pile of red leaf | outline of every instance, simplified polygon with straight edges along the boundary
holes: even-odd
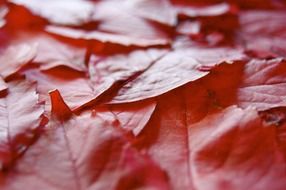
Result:
[[[1,0],[0,6],[0,190],[7,190],[140,190],[286,190],[286,0],[280,0],[92,0]]]

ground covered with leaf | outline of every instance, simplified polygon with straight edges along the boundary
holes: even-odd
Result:
[[[0,190],[133,190],[137,189],[152,190],[286,190],[286,0],[278,0],[139,0],[1,0],[0,6]]]

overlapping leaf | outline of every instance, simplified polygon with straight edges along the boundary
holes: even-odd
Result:
[[[225,62],[231,63],[237,60],[244,60],[244,55],[240,50],[225,48],[189,48],[179,49],[169,53],[156,62],[147,70],[135,79],[126,84],[118,93],[116,97],[112,101],[113,103],[124,102],[129,102],[136,101],[160,95],[173,89],[183,85],[189,82],[194,81],[208,74],[208,73],[212,67],[218,64]]]
[[[68,105],[73,109],[77,109],[89,103],[96,103],[98,97],[106,97],[107,100],[112,98],[112,92],[117,90],[129,80],[133,78],[150,66],[159,58],[166,53],[166,50],[150,49],[149,50],[135,51],[126,55],[124,54],[116,55],[112,57],[105,58],[99,57],[92,57],[89,66],[89,77],[75,71],[61,67],[55,68],[44,72],[40,72],[36,70],[27,71],[26,74],[27,78],[38,82],[38,89],[42,98],[40,99],[48,101],[47,93],[51,90],[58,89],[61,93]],[[111,93],[106,94],[109,90]],[[65,72],[65,75],[61,74]]]
[[[91,21],[99,23],[91,30],[74,29],[65,27],[48,26],[46,30],[49,32],[74,39],[95,40],[105,43],[108,42],[128,46],[132,45],[139,46],[165,45],[170,42],[170,38],[166,32],[158,27],[152,22],[156,22],[168,25],[174,25],[176,21],[176,15],[170,4],[165,0],[158,0],[152,1],[148,0],[130,1],[131,0],[117,1],[110,0],[108,1],[101,1],[96,3]],[[160,15],[157,11],[157,7],[161,8]]]
[[[285,18],[286,2],[282,0],[243,1],[237,0],[222,1],[218,0],[187,1],[177,0],[49,0],[5,0],[0,2],[0,147],[0,190],[38,189],[57,190],[73,189],[78,190],[124,189],[193,190],[238,190],[243,189],[266,190],[282,190],[286,189],[285,176],[285,127],[286,115]]]
[[[158,167],[145,155],[140,154],[132,148],[128,142],[128,138],[115,129],[113,127],[112,121],[104,120],[98,117],[94,117],[87,115],[75,117],[62,100],[58,91],[52,91],[51,95],[53,107],[52,112],[52,119],[47,127],[40,140],[34,145],[30,149],[23,160],[19,163],[15,169],[16,172],[8,179],[7,184],[3,189],[21,189],[21,182],[25,182],[26,188],[33,189],[41,188],[50,189],[114,189],[145,188],[168,189],[168,182],[165,173]],[[135,180],[133,184],[128,183],[131,179]]]

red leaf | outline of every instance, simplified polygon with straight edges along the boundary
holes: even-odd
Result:
[[[285,106],[285,100],[284,96],[286,95],[285,87],[285,61],[280,59],[266,61],[256,60],[251,61],[246,64],[224,65],[223,64],[214,69],[209,75],[196,83],[190,84],[186,89],[196,92],[194,94],[196,101],[201,100],[200,104],[204,105],[202,110],[206,111],[209,106],[214,106],[224,108],[230,105],[237,105],[243,108],[246,108],[250,106],[254,107],[258,110],[264,110],[276,107]],[[207,97],[202,100],[200,96]]]
[[[286,32],[285,21],[286,15],[285,11],[280,11],[274,10],[276,11],[250,11],[242,12],[240,16],[240,20],[242,28],[242,33],[240,34],[244,44],[245,44],[247,50],[251,52],[254,55],[260,58],[274,57],[279,56],[286,56],[285,48],[286,40],[285,30]]]
[[[157,61],[149,68],[139,76],[125,85],[118,93],[116,97],[111,101],[112,103],[125,102],[131,102],[157,96],[167,92],[173,89],[183,85],[189,82],[197,80],[202,77],[208,74],[209,70],[214,66],[223,62],[231,63],[237,60],[243,59],[244,55],[238,50],[226,48],[186,48],[184,49],[179,49],[176,51],[171,52]]]
[[[66,69],[66,68],[59,67],[44,72],[40,72],[36,70],[27,71],[25,74],[28,79],[32,81],[37,81],[38,85],[37,89],[40,95],[41,101],[46,101],[46,106],[45,110],[50,111],[50,105],[49,101],[48,92],[57,89],[62,93],[65,100],[69,107],[73,109],[77,108],[80,106],[97,97],[98,94],[95,94],[92,86],[90,86],[88,79],[81,74],[73,70]],[[65,76],[62,74],[65,73]]]
[[[156,106],[155,102],[151,100],[152,101],[145,101],[129,104],[107,105],[96,108],[95,109],[94,111],[100,112],[95,114],[106,120],[110,118],[118,122],[117,125],[124,129],[128,131],[132,131],[132,132],[134,136],[138,136],[145,127],[149,121],[154,111]]]
[[[250,189],[284,189],[285,185],[285,153],[284,142],[281,138],[285,130],[277,130],[275,126],[263,126],[262,121],[254,110],[250,108],[243,110],[233,107],[231,107],[220,113],[209,117],[189,128],[190,149],[192,150],[190,161],[192,166],[191,172],[197,189]]]
[[[286,95],[285,86],[286,77],[285,73],[286,69],[285,60],[277,59],[276,60],[264,61],[253,60],[253,61],[247,64],[244,73],[244,80],[239,90],[238,99],[242,107],[253,106],[260,110],[263,110],[276,107],[285,106],[286,101],[284,97]]]
[[[42,106],[38,104],[38,95],[35,91],[35,85],[27,82],[20,81],[16,81],[7,83],[8,91],[7,95],[1,95],[0,102],[1,107],[0,112],[1,133],[0,144],[0,154],[1,170],[4,170],[10,167],[27,148],[33,141],[36,136],[37,131],[41,126],[41,116],[44,110]]]
[[[22,189],[22,187],[18,185],[25,181],[25,188],[32,189],[46,188],[51,189],[99,189],[144,188],[168,189],[168,183],[165,173],[150,160],[147,155],[142,155],[130,146],[127,139],[118,131],[112,128],[112,124],[99,118],[86,115],[74,117],[63,123],[54,118],[47,127],[43,135],[36,144],[31,147],[15,169],[18,172],[10,175],[8,179],[6,188],[12,190]],[[51,93],[52,102],[56,102],[55,106],[52,110],[61,109],[66,106],[61,100],[59,93],[55,92]],[[53,113],[61,118],[61,114],[59,110]],[[128,183],[130,179],[134,183]]]
[[[138,189],[242,190],[282,190],[286,188],[285,176],[286,136],[286,81],[285,0],[230,0],[226,1],[216,0],[80,0],[45,1],[37,0],[0,0],[0,149],[0,189],[7,190],[29,189],[66,190],[105,190]]]
[[[0,74],[5,78],[10,76],[16,73],[34,58],[35,58],[36,54],[36,45],[34,44],[28,44],[24,43],[22,44],[12,44],[8,46],[5,50],[1,52],[0,57],[0,63],[1,61],[0,70]]]
[[[193,18],[200,17],[211,17],[223,15],[229,12],[231,8],[230,5],[224,2],[225,3],[214,4],[213,6],[213,4],[206,6],[183,6],[177,5],[177,11],[181,14],[185,15],[189,17],[195,17]]]
[[[168,0],[125,0],[125,4],[127,10],[133,14],[149,20],[158,22],[164,24],[168,25],[173,26],[176,24],[176,12],[171,5]],[[114,6],[119,2],[117,1],[113,1],[115,5]],[[158,11],[158,7],[160,7],[160,12]],[[122,6],[122,2],[120,2],[121,7]]]
[[[181,91],[175,90],[175,92],[160,97],[154,114],[147,126],[146,126],[137,139],[138,146],[150,154],[154,161],[158,163],[169,175],[172,189],[193,189],[193,183],[190,175],[189,154],[187,116],[189,113],[186,107],[185,102],[186,100]]]
[[[123,85],[127,81],[138,73],[142,72],[152,64],[156,60],[160,57],[165,54],[165,50],[150,49],[145,51],[134,51],[127,55],[123,54],[117,55],[103,59],[99,57],[93,57],[89,66],[90,78],[83,76],[77,72],[63,68],[57,68],[46,71],[43,73],[36,71],[30,71],[26,72],[26,76],[31,80],[36,80],[38,83],[38,89],[43,100],[48,100],[47,93],[51,90],[58,89],[71,109],[78,109],[86,104],[94,102],[106,92],[109,90],[115,90]],[[64,77],[62,73],[66,73]]]
[[[108,43],[119,44],[125,46],[132,46],[130,45],[145,47],[159,45],[166,45],[169,43],[169,39],[165,37],[161,34],[160,33],[155,31],[152,34],[152,30],[142,24],[135,24],[141,26],[142,25],[143,29],[140,29],[140,31],[147,31],[151,33],[149,35],[148,33],[140,34],[139,32],[135,33],[134,32],[133,30],[129,29],[130,31],[119,33],[107,32],[109,33],[98,31],[87,31],[76,29],[66,28],[68,27],[48,26],[46,29],[47,32],[61,36],[78,40],[95,40],[104,43]],[[134,35],[125,34],[128,32],[133,34]]]
[[[39,65],[41,70],[45,70],[50,69],[54,67],[65,66],[74,69],[78,71],[86,71],[85,63],[85,59],[86,49],[66,44],[55,39],[48,35],[41,33],[34,33],[26,31],[18,34],[13,35],[13,38],[4,52],[2,57],[3,61],[7,62],[6,65],[3,65],[3,75],[7,76],[9,74],[13,73],[13,68],[15,73],[27,63],[31,62]],[[20,55],[15,56],[16,53]],[[8,66],[9,68],[11,71],[8,70]],[[5,73],[10,72],[7,74]]]
[[[60,66],[66,66],[70,68],[74,69],[78,71],[86,71],[85,62],[86,49],[66,44],[54,39],[51,36],[38,34],[29,35],[21,34],[20,41],[31,44],[36,44],[37,49],[37,53],[33,61],[35,63],[39,64],[41,70],[45,70]]]
[[[194,122],[194,118],[201,111],[195,107],[201,103],[198,98],[193,100],[187,99],[192,91],[188,91],[183,89],[179,89],[171,93],[160,97],[158,105],[154,115],[137,140],[137,146],[149,153],[154,160],[164,169],[168,172],[173,189],[234,189],[247,188],[259,189],[262,187],[271,188],[274,184],[274,189],[283,189],[285,186],[284,178],[285,158],[284,143],[284,128],[278,131],[274,125],[268,126],[264,126],[264,122],[253,108],[241,109],[234,106],[222,110],[218,108],[210,109],[203,119],[198,122]],[[256,183],[259,179],[260,183]]]
[[[40,16],[46,19],[50,22],[54,24],[67,25],[72,25],[74,26],[81,25],[89,21],[93,12],[94,6],[90,1],[80,0],[75,0],[71,1],[67,0],[59,1],[54,0],[50,1],[32,0],[11,0],[9,1],[17,5],[26,7],[27,8],[35,15]]]
[[[136,46],[143,47],[159,45],[167,45],[170,41],[169,32],[166,30],[162,30],[167,24],[167,28],[176,24],[176,14],[167,0],[145,0],[133,1],[128,0],[120,1],[108,0],[110,1],[100,1],[95,4],[94,11],[91,17],[90,21],[97,24],[90,24],[90,28],[88,30],[63,27],[53,26],[48,26],[46,29],[47,32],[70,38],[74,39],[95,40],[104,43],[108,43],[117,44],[125,46]],[[158,5],[160,8],[160,14],[158,14],[157,9]]]

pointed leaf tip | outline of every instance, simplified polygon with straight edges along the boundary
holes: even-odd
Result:
[[[72,112],[70,108],[67,106],[62,97],[59,91],[57,90],[52,90],[54,91],[50,91],[49,93],[51,101],[51,111],[52,115],[56,117],[58,120],[63,121],[67,120],[68,119],[72,116]]]

